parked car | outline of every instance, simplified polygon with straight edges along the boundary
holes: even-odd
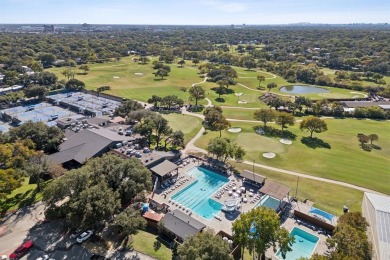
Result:
[[[5,255],[1,255],[0,258],[0,260],[8,260],[8,257]]]
[[[85,241],[91,237],[93,233],[93,231],[92,230],[88,230],[83,232],[76,238],[77,243],[81,243]]]
[[[11,260],[12,259],[17,259],[29,251],[33,245],[33,242],[30,240],[20,246],[9,256]]]

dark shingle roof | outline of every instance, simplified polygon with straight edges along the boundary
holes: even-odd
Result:
[[[192,236],[196,234],[207,226],[197,220],[186,214],[176,209],[171,212],[167,213],[161,221],[163,222],[164,228],[171,232],[183,240],[190,236]]]
[[[87,160],[93,157],[104,149],[117,142],[124,141],[126,137],[119,135],[115,132],[105,129],[89,129],[85,130],[82,130],[79,132],[69,136],[67,140],[60,145],[59,152],[50,155],[50,159],[56,162],[61,164],[69,161],[74,160],[81,164],[83,164]]]
[[[157,165],[150,169],[153,172],[158,175],[162,177],[171,172],[174,170],[175,170],[179,167],[177,165],[167,160],[166,160],[161,163]]]

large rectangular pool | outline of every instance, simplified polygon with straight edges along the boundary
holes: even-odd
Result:
[[[294,236],[295,240],[294,244],[291,246],[292,250],[293,251],[288,252],[286,256],[286,259],[291,260],[293,260],[301,258],[310,258],[320,238],[307,232],[297,227],[294,227],[290,233],[290,236]],[[279,259],[283,259],[281,254],[279,250],[276,255]]]
[[[211,199],[212,195],[229,181],[229,179],[214,172],[201,167],[195,167],[185,173],[192,177],[198,179],[188,186],[171,197],[172,200],[183,205],[188,208],[194,213],[208,220],[212,219],[213,217],[221,211],[223,205],[215,200]]]

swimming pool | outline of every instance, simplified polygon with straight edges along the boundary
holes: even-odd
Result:
[[[278,208],[280,204],[280,201],[268,195],[264,196],[257,205],[258,207],[263,206],[274,209],[276,211]]]
[[[201,167],[195,167],[190,170],[186,174],[192,177],[197,179],[197,180],[185,188],[174,195],[171,199],[178,203],[179,203],[190,209],[194,213],[210,221],[215,215],[221,211],[223,205],[220,203],[210,198],[213,194],[229,181],[227,178],[216,173]]]
[[[286,258],[286,259],[293,260],[298,259],[302,257],[306,258],[310,258],[320,238],[307,232],[297,227],[294,227],[290,233],[290,236],[294,236],[295,240],[294,244],[291,246],[292,250],[292,251],[287,253]],[[282,259],[282,256],[279,250],[276,255],[279,259]]]

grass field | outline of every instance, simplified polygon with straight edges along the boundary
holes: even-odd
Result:
[[[36,189],[36,184],[29,184],[29,178],[25,178],[22,184],[22,186],[16,189],[9,195],[8,195],[6,199],[0,201],[0,213],[7,213],[5,212],[16,210],[22,207],[28,206],[42,199],[42,194],[37,192],[35,189]]]
[[[86,83],[87,89],[96,89],[102,86],[109,86],[112,88],[107,93],[128,98],[145,101],[153,95],[165,96],[175,94],[187,101],[188,97],[188,92],[181,91],[179,87],[189,87],[194,83],[201,82],[202,80],[197,73],[197,69],[189,64],[187,67],[179,68],[177,64],[170,64],[171,70],[168,77],[162,80],[158,77],[154,77],[152,66],[151,62],[143,65],[133,61],[131,57],[126,57],[117,62],[113,62],[94,64],[90,64],[90,72],[86,75],[76,75],[76,78]],[[65,68],[54,68],[49,70],[57,75],[61,79],[66,79],[60,72]],[[141,75],[135,73],[143,73]]]
[[[307,137],[308,133],[299,131],[299,124],[287,129],[297,136],[292,145],[284,145],[279,142],[279,138],[270,138],[258,135],[254,132],[253,127],[261,124],[253,123],[231,122],[232,127],[242,127],[242,132],[237,134],[224,131],[221,137],[226,137],[244,147],[247,152],[245,159],[250,160],[254,160],[259,163],[316,176],[343,181],[365,187],[385,193],[390,195],[390,171],[390,137],[389,132],[390,126],[390,122],[386,121],[346,119],[326,119],[328,126],[328,131],[324,133],[314,135],[330,145],[331,149],[323,148],[310,148],[301,142],[302,137]],[[381,150],[373,150],[370,152],[363,151],[360,147],[356,135],[359,133],[369,134],[374,133],[380,136],[377,144]],[[209,140],[219,136],[219,132],[209,132],[196,141],[195,145],[202,148],[206,147]],[[267,159],[261,156],[263,152],[274,152],[278,155],[273,159]]]
[[[155,234],[140,230],[136,235],[133,235],[133,243],[132,243],[134,250],[138,251],[145,254],[149,255],[160,260],[168,260],[172,259],[172,253],[170,249],[163,244],[158,242],[157,237],[159,237]],[[155,244],[156,242],[160,244],[159,248],[155,248]]]
[[[372,81],[367,81],[366,78],[363,77],[362,76],[360,81],[357,81],[345,80],[350,83],[355,82],[362,84],[364,86],[372,86],[379,85]],[[334,79],[335,78],[336,78],[335,72],[338,70],[335,70],[327,68],[321,68],[321,71],[325,73],[324,74],[329,76]],[[388,86],[389,83],[390,85],[390,77],[388,76],[384,76],[383,78]]]
[[[275,172],[261,168],[255,167],[255,172],[266,177],[291,188],[290,196],[296,196],[300,200],[308,199],[314,202],[315,206],[326,211],[339,216],[342,214],[342,209],[343,205],[347,205],[351,211],[361,211],[361,204],[363,196],[363,192],[353,189],[337,185],[317,181],[304,178],[299,178],[299,183],[298,181],[298,177]],[[233,163],[237,169],[241,170],[246,169],[252,171],[253,167],[249,165],[238,163]],[[298,189],[296,194],[297,182],[298,182]]]
[[[175,131],[181,130],[184,134],[184,143],[186,144],[198,133],[202,126],[202,121],[200,118],[192,116],[180,114],[172,113],[173,114],[163,115],[163,117],[169,121],[169,124],[171,128]]]

